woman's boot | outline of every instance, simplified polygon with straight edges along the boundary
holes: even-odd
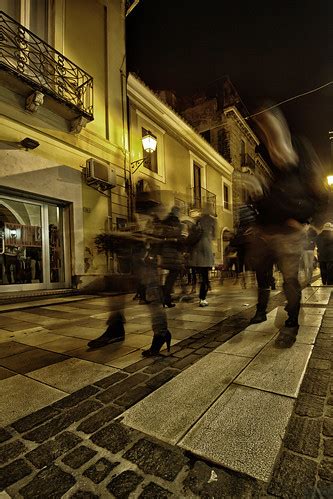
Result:
[[[114,315],[112,314],[108,321],[108,326],[105,332],[99,337],[88,342],[88,346],[91,348],[97,348],[105,346],[105,345],[125,340],[124,319],[121,313],[117,313]]]
[[[250,324],[255,324],[263,322],[267,320],[266,312],[268,301],[269,301],[270,291],[271,290],[267,289],[258,288],[258,301],[255,315],[254,315],[250,321]]]
[[[164,343],[166,343],[168,353],[170,350],[171,338],[171,334],[168,330],[165,335],[159,335],[161,334],[154,335],[152,342],[152,343],[149,349],[142,352],[142,356],[147,357],[155,356],[159,355],[159,353]]]

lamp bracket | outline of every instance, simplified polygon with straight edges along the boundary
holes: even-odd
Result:
[[[150,163],[150,158],[148,157],[144,158],[142,158],[138,160],[134,161],[131,163],[132,173],[133,174],[137,171],[140,166],[145,165]]]

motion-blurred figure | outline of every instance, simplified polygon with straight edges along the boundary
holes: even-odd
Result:
[[[216,220],[212,213],[213,210],[211,205],[207,203],[203,210],[202,214],[197,221],[198,241],[192,247],[190,255],[190,266],[195,269],[196,274],[201,276],[201,280],[199,294],[199,306],[204,307],[208,305],[206,298],[209,287],[209,270],[214,266],[214,257],[212,249],[212,240],[215,239],[216,225]]]
[[[333,285],[333,224],[329,222],[324,224],[322,231],[318,234],[317,239],[317,243],[318,257],[320,269],[322,284],[325,285]]]
[[[163,235],[167,241],[162,245],[161,256],[161,266],[168,271],[162,291],[163,293],[163,305],[170,308],[176,306],[172,301],[172,297],[171,295],[178,276],[179,276],[184,266],[183,247],[183,243],[182,239],[186,239],[183,235],[182,226],[179,217],[180,210],[175,205],[165,219],[163,219],[161,223]]]
[[[158,268],[158,257],[160,254],[163,243],[167,242],[161,234],[161,226],[157,213],[160,203],[156,200],[153,192],[139,193],[136,199],[136,211],[147,218],[147,222],[145,230],[136,229],[128,233],[119,233],[111,234],[111,237],[122,251],[126,249],[130,259],[134,249],[135,250],[144,243],[146,251],[145,262],[144,277],[141,272],[137,276],[139,284],[145,287],[145,298],[149,308],[154,336],[150,348],[142,352],[143,357],[148,357],[158,355],[163,345],[166,343],[168,351],[170,350],[171,334],[168,327],[166,314],[162,306],[160,280]],[[123,312],[124,308],[124,297],[123,302],[118,306],[118,310],[112,311],[107,322],[107,327],[104,333],[99,337],[88,342],[89,348],[97,348],[102,347],[108,344],[119,342],[125,340],[124,316]],[[112,308],[112,301],[109,306]]]
[[[314,266],[314,251],[316,246],[317,232],[315,228],[308,223],[305,228],[304,240],[303,247],[303,252],[302,256],[304,271],[306,286],[310,286],[312,278]]]
[[[302,253],[302,247],[304,227],[320,208],[324,198],[323,172],[311,148],[302,139],[292,138],[287,123],[279,110],[275,109],[258,115],[255,119],[263,141],[273,163],[269,185],[263,187],[262,194],[256,198],[257,221],[253,231],[250,256],[256,272],[258,287],[258,299],[256,313],[250,323],[259,323],[266,320],[266,310],[270,293],[271,270],[276,262],[283,277],[283,287],[287,302],[286,309],[288,317],[276,341],[276,345],[280,347],[290,347],[295,342],[299,327],[298,320],[301,297],[301,288],[298,278],[299,261]]]

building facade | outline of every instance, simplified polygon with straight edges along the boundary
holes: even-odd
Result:
[[[106,269],[105,256],[97,254],[93,239],[98,233],[128,218],[128,202],[125,188],[128,159],[128,134],[126,104],[125,27],[125,5],[123,0],[0,0],[1,41],[0,75],[0,292],[16,292],[77,287],[82,290],[101,286]]]
[[[269,169],[264,159],[257,151],[259,140],[246,118],[249,114],[228,77],[222,79],[219,85],[204,94],[182,101],[182,115],[205,139],[215,149],[234,167],[232,183],[234,212],[234,224],[237,225],[237,207],[245,202],[245,198],[239,173],[255,174],[267,178],[269,174]]]
[[[215,258],[216,263],[221,263],[223,259],[223,249],[222,238],[224,231],[233,229],[232,192],[232,183],[233,167],[177,113],[158,95],[153,92],[142,82],[131,73],[128,78],[129,117],[131,161],[133,163],[132,178],[133,189],[141,188],[143,182],[153,183],[156,188],[161,190],[162,201],[166,212],[174,205],[179,206],[184,215],[193,214],[207,203],[213,206],[217,219],[217,237],[214,248]],[[138,169],[136,161],[144,156],[141,142],[142,136],[148,129],[157,138],[157,148],[149,164],[142,164]]]

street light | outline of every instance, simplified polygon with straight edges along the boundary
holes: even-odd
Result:
[[[333,184],[333,175],[328,175],[327,178],[327,182],[329,187],[332,188]]]
[[[155,136],[149,131],[148,130],[142,138],[142,144],[144,151],[148,153],[148,154],[152,154],[156,149],[157,145],[157,140]],[[135,173],[140,166],[144,164],[149,162],[149,156],[146,156],[142,158],[131,163],[132,171],[132,173]]]

